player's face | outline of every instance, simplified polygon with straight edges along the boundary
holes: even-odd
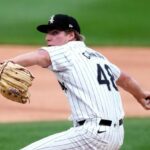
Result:
[[[74,40],[74,33],[73,32],[67,33],[63,31],[57,30],[51,30],[53,31],[49,31],[46,35],[45,39],[47,43],[48,46],[59,46],[65,44],[70,41],[73,40]]]

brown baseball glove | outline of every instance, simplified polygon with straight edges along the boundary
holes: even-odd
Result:
[[[10,100],[24,104],[29,100],[30,95],[28,91],[28,89],[32,84],[32,82],[34,78],[32,74],[31,74],[29,70],[28,70],[24,67],[20,65],[14,63],[10,61],[8,61],[1,64],[0,65],[0,93],[5,97]]]

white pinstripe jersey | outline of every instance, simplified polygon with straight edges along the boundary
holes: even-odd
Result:
[[[91,118],[95,117],[105,119],[114,120],[114,121],[124,117],[124,114],[122,106],[121,98],[115,83],[120,75],[120,71],[118,67],[111,63],[101,54],[87,47],[83,42],[79,41],[73,41],[61,46],[43,47],[40,49],[46,50],[49,54],[51,59],[52,65],[47,67],[55,73],[59,82],[62,86],[68,98],[70,105],[72,113],[72,120],[78,120],[76,121],[82,120],[87,118]]]

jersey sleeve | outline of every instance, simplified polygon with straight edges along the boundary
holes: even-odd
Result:
[[[52,71],[63,71],[68,70],[71,65],[71,60],[70,56],[71,57],[69,52],[69,48],[64,46],[53,46],[51,47],[43,47],[40,49],[47,51],[50,57],[52,63],[51,66],[48,67],[50,67]]]

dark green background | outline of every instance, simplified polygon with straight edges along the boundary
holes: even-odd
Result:
[[[42,23],[47,23],[49,17],[54,14],[58,13],[62,13],[71,15],[75,17],[79,21],[81,26],[82,32],[86,37],[86,42],[91,45],[119,45],[142,46],[150,46],[150,10],[149,8],[150,4],[150,0],[0,0],[0,44],[45,44],[44,39],[44,35],[36,31],[36,26]]]

